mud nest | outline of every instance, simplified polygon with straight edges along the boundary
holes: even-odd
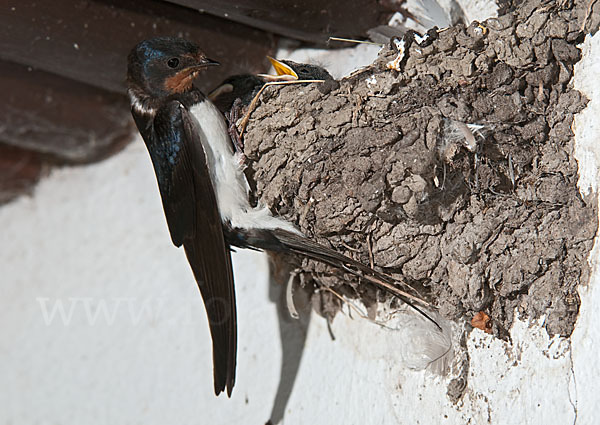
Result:
[[[304,233],[347,255],[375,267],[418,289],[446,318],[470,321],[479,311],[491,317],[491,332],[505,337],[516,312],[530,318],[544,317],[548,334],[570,335],[579,309],[577,285],[588,280],[587,259],[597,227],[595,198],[583,199],[577,190],[577,163],[574,157],[572,125],[574,115],[585,107],[586,99],[568,84],[582,52],[575,46],[582,41],[587,4],[530,1],[497,18],[432,32],[421,44],[407,35],[398,71],[387,67],[399,54],[392,46],[384,47],[375,63],[353,76],[332,84],[277,87],[268,87],[252,117],[245,138],[245,151],[257,198],[278,214],[297,224]],[[387,297],[363,283],[312,261],[301,261],[303,272],[319,283],[369,303]],[[321,301],[325,314],[334,314],[340,301],[333,297]]]

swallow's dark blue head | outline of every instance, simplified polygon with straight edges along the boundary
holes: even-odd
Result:
[[[171,37],[155,37],[141,42],[133,48],[128,57],[128,69],[127,80],[130,91],[134,91],[137,96],[148,96],[159,98],[178,93],[182,93],[190,90],[194,79],[203,68],[210,65],[218,65],[215,61],[208,59],[196,44],[181,38]]]

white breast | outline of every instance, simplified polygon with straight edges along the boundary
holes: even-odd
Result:
[[[251,208],[248,199],[248,185],[244,174],[240,166],[239,154],[234,153],[224,116],[208,98],[190,107],[190,111],[197,122],[201,140],[207,156],[208,165],[216,195],[219,209],[222,220],[230,222],[233,227],[242,228],[259,228],[268,229],[281,228],[298,233],[291,223],[272,216],[267,208]]]

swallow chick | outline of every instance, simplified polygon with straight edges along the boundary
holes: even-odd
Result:
[[[208,97],[227,118],[229,122],[229,133],[236,150],[240,155],[241,164],[245,164],[246,158],[243,153],[244,143],[241,135],[247,124],[251,113],[256,106],[261,93],[266,85],[284,84],[297,82],[318,81],[329,83],[324,90],[329,91],[334,88],[337,83],[325,68],[315,65],[295,62],[287,60],[278,60],[267,56],[277,75],[265,74],[242,74],[229,77],[209,93]]]
[[[171,238],[174,245],[183,247],[201,293],[208,317],[213,346],[213,370],[215,395],[226,390],[230,397],[235,381],[237,340],[235,295],[231,257],[231,246],[297,254],[323,262],[366,279],[380,288],[401,298],[434,323],[433,319],[400,294],[389,278],[365,265],[308,239],[290,223],[273,215],[266,207],[252,207],[249,202],[248,183],[240,166],[239,155],[234,149],[223,114],[217,108],[206,96],[193,85],[193,81],[202,70],[218,63],[207,58],[197,45],[181,38],[159,37],[144,41],[135,46],[128,57],[127,84],[133,118],[148,150],[154,169]]]
[[[227,78],[217,87],[208,94],[209,99],[225,114],[229,113],[235,101],[239,98],[239,107],[242,109],[248,106],[264,85],[269,82],[305,80],[308,81],[321,80],[330,81],[334,79],[329,72],[323,67],[316,65],[303,63],[299,63],[288,60],[278,60],[271,57],[267,57],[277,75],[265,74],[245,74],[235,75]]]
[[[232,75],[226,79],[217,87],[208,94],[208,98],[212,101],[223,114],[228,114],[232,107],[235,101],[239,99],[240,107],[244,107],[250,104],[254,97],[265,84],[265,80],[259,76],[251,74]]]
[[[273,76],[266,74],[260,74],[267,81],[303,80],[309,81],[312,80],[325,80],[323,81],[333,80],[333,78],[329,72],[323,67],[317,65],[305,63],[299,63],[289,60],[280,60],[269,57],[268,58],[277,75]]]

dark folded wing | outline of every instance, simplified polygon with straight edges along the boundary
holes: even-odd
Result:
[[[202,295],[206,309],[213,342],[214,382],[215,393],[218,394],[226,388],[229,396],[235,383],[236,351],[237,340],[235,298],[230,249],[225,241],[216,199],[206,162],[206,156],[193,118],[181,103],[174,101],[158,111],[152,130],[153,136],[146,141],[155,169],[168,225],[173,243],[177,246],[183,245],[189,262]]]

